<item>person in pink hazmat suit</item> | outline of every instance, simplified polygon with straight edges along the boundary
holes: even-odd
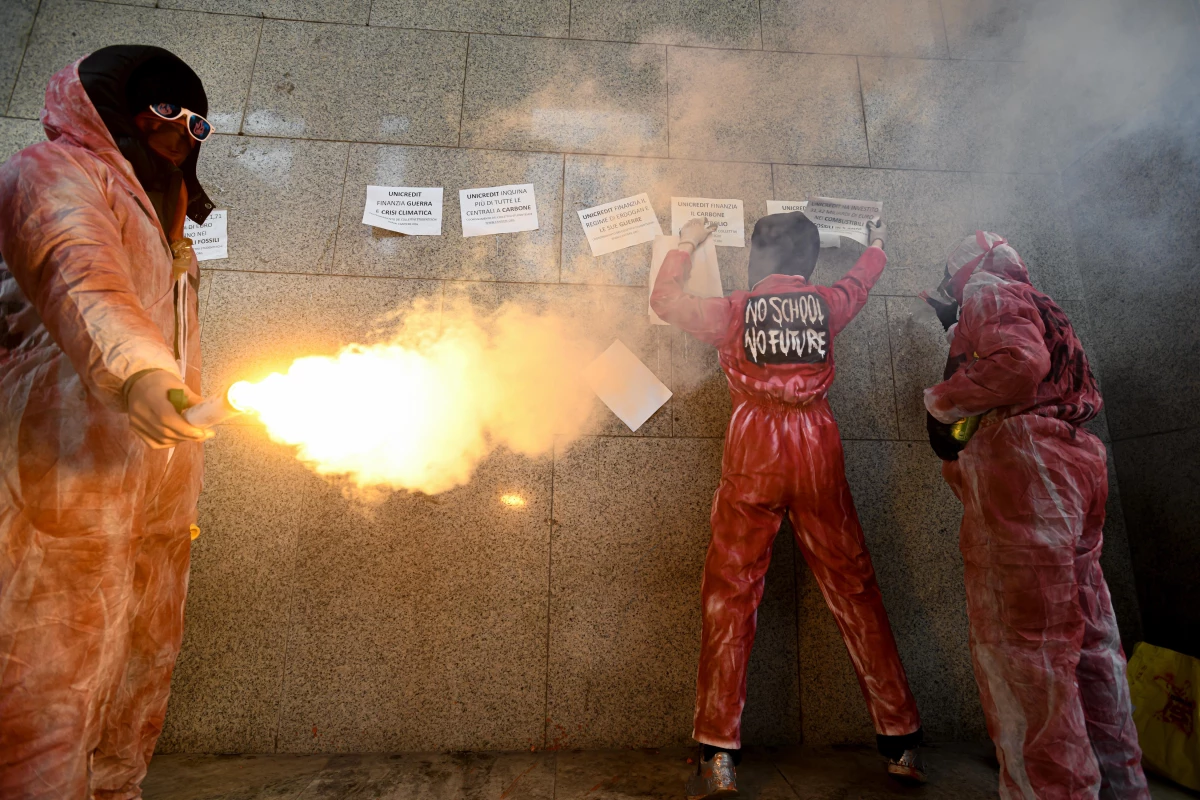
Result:
[[[944,381],[924,392],[932,444],[943,462],[943,475],[964,506],[959,542],[964,561],[971,653],[989,731],[1001,765],[999,794],[1005,800],[1148,799],[1117,625],[1099,560],[1108,489],[1105,446],[1082,426],[1101,410],[1102,400],[1084,351],[1066,315],[1055,302],[1032,286],[1024,261],[1001,235],[980,231],[966,238],[951,255],[939,298],[926,296],[953,337]],[[954,437],[950,427],[964,420],[976,433]]]
[[[199,401],[198,265],[183,231],[185,215],[202,222],[213,207],[195,177],[199,145],[211,134],[203,83],[181,59],[158,47],[119,46],[100,49],[51,77],[41,118],[49,140],[24,149],[0,167],[0,404],[0,734],[0,796],[8,800],[136,799],[165,716],[171,674],[181,643],[190,549],[201,482],[204,431],[187,424],[167,396],[172,389],[191,402]]]

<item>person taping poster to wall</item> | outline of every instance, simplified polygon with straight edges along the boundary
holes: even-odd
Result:
[[[666,256],[654,285],[650,304],[659,317],[717,348],[732,396],[733,410],[726,437],[721,480],[713,502],[712,531],[701,589],[703,624],[693,736],[703,747],[696,772],[686,790],[690,799],[723,797],[735,791],[748,663],[772,545],[785,513],[791,518],[800,549],[822,589],[849,651],[890,774],[913,783],[926,781],[917,753],[922,737],[920,717],[898,653],[845,474],[840,434],[826,398],[834,377],[835,338],[866,304],[868,293],[886,266],[886,227],[876,222],[863,230],[872,243],[852,269],[831,287],[809,284],[821,246],[818,229],[800,212],[763,216],[753,228],[749,266],[751,291],[704,299],[685,292],[693,253],[714,228],[701,219],[690,220],[681,230],[679,247]]]

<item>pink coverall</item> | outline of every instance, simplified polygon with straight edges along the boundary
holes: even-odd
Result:
[[[53,76],[41,118],[49,140],[26,148],[0,167],[0,299],[4,310],[0,333],[0,723],[0,798],[17,799],[136,798],[165,715],[170,677],[181,642],[190,543],[202,473],[202,444],[190,443],[168,450],[151,450],[134,434],[122,409],[122,384],[138,371],[156,368],[184,374],[189,387],[199,392],[200,364],[195,292],[199,270],[193,258],[186,280],[172,281],[172,255],[151,203],[81,86],[76,63]],[[177,354],[175,296],[183,294],[182,351]]]
[[[1000,797],[1027,800],[1150,797],[1142,770],[1118,630],[1099,562],[1108,485],[1104,444],[1080,425],[1097,415],[1103,403],[1084,353],[1067,317],[1051,299],[1034,288],[1020,257],[999,235],[981,232],[966,239],[950,258],[951,290],[962,307],[959,322],[951,331],[950,378],[926,391],[926,408],[943,423],[982,414],[981,426],[956,460],[943,462],[943,474],[965,507],[959,539],[964,562],[971,651],[988,727],[1001,764]]]
[[[746,673],[773,543],[785,513],[791,517],[798,544],[841,631],[878,735],[908,737],[921,729],[919,715],[901,663],[846,478],[840,434],[825,397],[835,375],[833,351],[835,338],[863,307],[887,260],[881,248],[868,248],[856,265],[832,287],[811,285],[801,276],[771,275],[747,292],[736,292],[728,298],[697,298],[683,290],[692,266],[689,254],[676,250],[666,256],[652,293],[651,305],[660,318],[717,347],[734,406],[725,441],[721,481],[712,504],[712,534],[701,588],[703,627],[693,737],[701,743],[739,749],[741,718],[746,696]]]

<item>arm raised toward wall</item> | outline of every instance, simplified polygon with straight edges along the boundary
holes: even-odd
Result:
[[[955,335],[956,343],[959,337],[976,358],[948,379],[925,391],[925,406],[932,416],[945,424],[985,413],[995,408],[1032,402],[1042,381],[1050,370],[1050,356],[1044,342],[1045,328],[1037,308],[1001,287],[987,286],[965,302]]]
[[[692,266],[691,254],[682,249],[676,249],[668,253],[660,269],[651,295],[650,304],[655,313],[663,320],[710,344],[717,345],[726,337],[733,311],[733,304],[729,298],[702,298],[688,293],[685,288]]]

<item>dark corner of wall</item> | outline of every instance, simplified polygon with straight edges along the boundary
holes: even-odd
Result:
[[[1110,503],[1110,514],[1123,514],[1123,523],[1109,525],[1117,533],[1106,544],[1105,564],[1126,646],[1140,639],[1200,658],[1200,606],[1195,593],[1200,580],[1200,314],[1200,100],[1200,58],[1194,55],[1185,63],[1171,65],[1145,106],[1135,111],[1063,172],[1064,188],[1070,203],[1089,321],[1084,342],[1102,385],[1120,503]]]

